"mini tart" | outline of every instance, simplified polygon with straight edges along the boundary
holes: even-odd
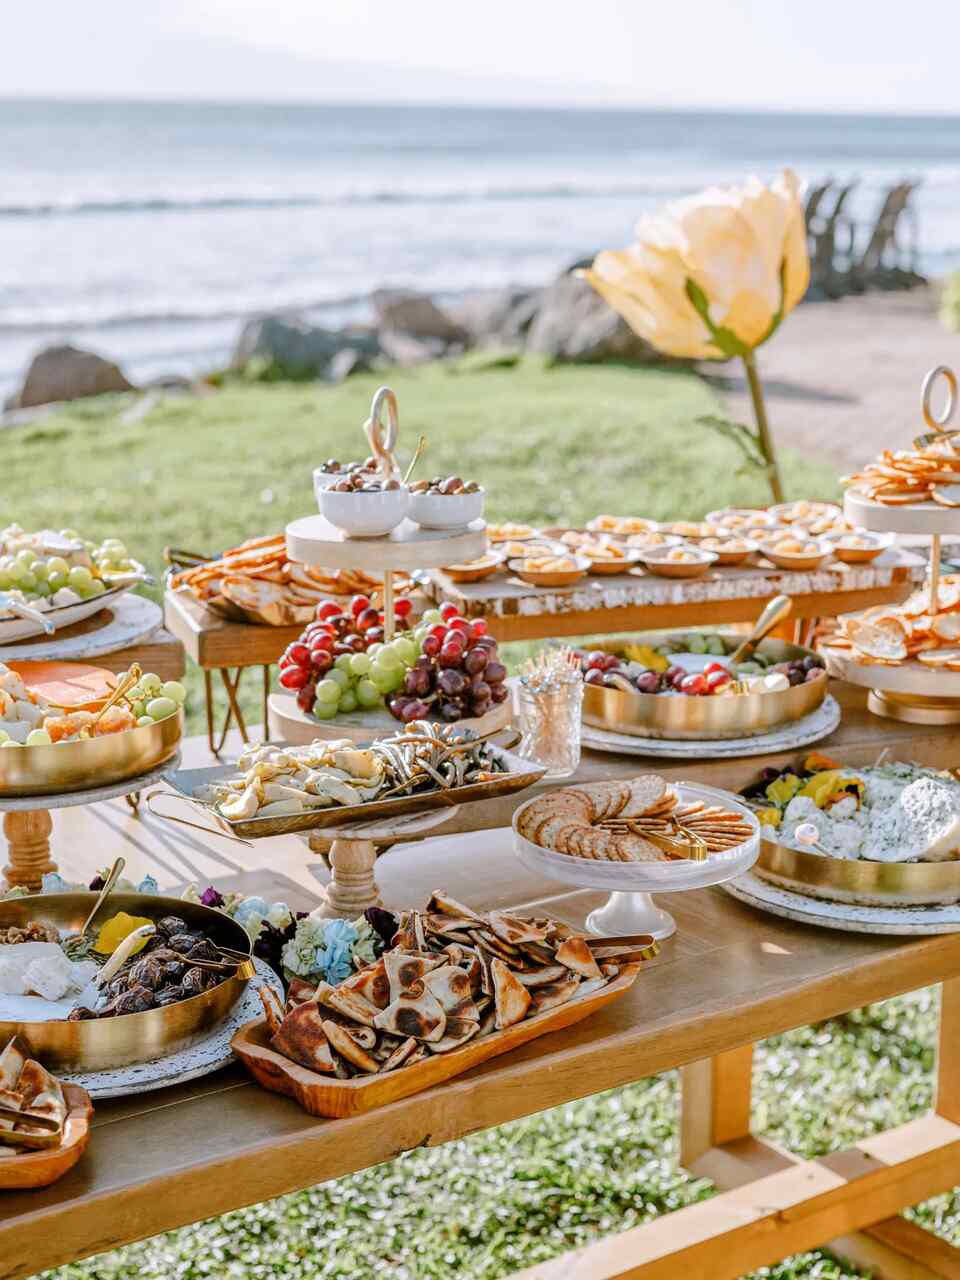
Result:
[[[685,545],[660,549],[646,553],[641,556],[641,561],[646,571],[661,576],[677,578],[697,577],[707,572],[718,560],[718,553],[703,550],[695,546]]]
[[[486,532],[489,542],[497,543],[506,542],[511,540],[520,541],[526,541],[537,537],[537,530],[528,525],[511,522],[500,524],[488,524]]]
[[[603,514],[594,518],[587,523],[586,527],[590,532],[609,533],[622,535],[655,531],[658,527],[657,522],[646,518],[617,516]]]

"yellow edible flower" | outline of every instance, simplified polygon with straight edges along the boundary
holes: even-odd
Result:
[[[779,809],[772,807],[768,807],[756,810],[756,816],[761,825],[766,825],[778,828],[782,820],[782,815]]]
[[[136,929],[153,923],[149,918],[132,916],[121,911],[108,920],[101,928],[98,934],[94,949],[98,954],[111,955],[121,943]],[[145,946],[149,938],[145,937],[137,943],[131,955],[135,955]]]
[[[630,661],[636,662],[653,671],[660,672],[667,670],[670,665],[669,659],[660,654],[650,646],[646,645],[628,644],[624,650],[624,655]]]
[[[766,796],[771,803],[781,808],[785,808],[788,803],[798,792],[802,785],[802,779],[794,774],[789,774],[774,781],[768,785],[765,791]]]

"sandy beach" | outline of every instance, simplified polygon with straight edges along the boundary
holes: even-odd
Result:
[[[904,292],[877,293],[835,301],[802,304],[789,316],[778,333],[757,353],[770,417],[777,444],[834,464],[843,472],[853,470],[880,449],[905,447],[921,428],[920,385],[925,372],[934,364],[960,364],[960,336],[948,332],[937,319],[937,288],[933,285]],[[702,366],[710,384],[722,394],[732,416],[742,421],[753,422],[745,381],[732,367],[719,367],[715,375]]]

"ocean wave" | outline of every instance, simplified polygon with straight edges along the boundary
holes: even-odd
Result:
[[[447,204],[544,200],[604,199],[679,195],[695,189],[696,182],[678,183],[676,177],[626,183],[566,182],[531,184],[484,185],[429,188],[408,187],[343,190],[329,193],[290,192],[273,194],[212,192],[204,194],[82,197],[0,203],[0,218],[63,217],[111,214],[164,213],[187,213],[213,211],[338,207],[361,205],[418,204]]]

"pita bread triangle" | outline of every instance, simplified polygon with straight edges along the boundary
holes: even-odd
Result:
[[[488,917],[495,935],[504,942],[516,946],[522,943],[544,942],[547,935],[547,930],[526,920],[496,911],[490,911]]]
[[[327,1019],[323,1024],[323,1030],[332,1048],[352,1065],[369,1075],[379,1072],[380,1064],[361,1046],[357,1042],[346,1029]]]
[[[334,1071],[335,1064],[323,1026],[324,1021],[321,1011],[316,1002],[311,1001],[294,1007],[284,1018],[279,1031],[272,1037],[271,1044],[274,1049],[303,1066],[322,1073],[330,1073]]]
[[[585,939],[580,936],[574,936],[563,941],[557,949],[555,957],[557,962],[587,978],[593,978],[601,976],[601,971]]]
[[[419,1040],[431,1042],[441,1040],[446,1027],[446,1015],[437,998],[425,989],[419,996],[401,995],[376,1017],[375,1024],[377,1028],[405,1037],[412,1036]]]
[[[426,974],[444,965],[444,959],[428,953],[389,951],[383,957],[385,972],[388,980],[390,1001],[394,1001],[402,994],[417,990]]]
[[[455,1018],[479,1021],[479,1015],[474,1001],[470,978],[467,972],[452,965],[445,965],[426,974],[423,980],[424,985],[429,992],[435,996],[443,1008],[449,1021]]]
[[[531,1003],[531,995],[518,980],[502,960],[494,958],[491,963],[494,991],[497,1029],[503,1029],[520,1021],[525,1015]]]
[[[580,985],[580,975],[569,971],[566,977],[555,982],[535,988],[531,992],[534,1012],[540,1013],[556,1007],[569,1001],[576,993]]]

